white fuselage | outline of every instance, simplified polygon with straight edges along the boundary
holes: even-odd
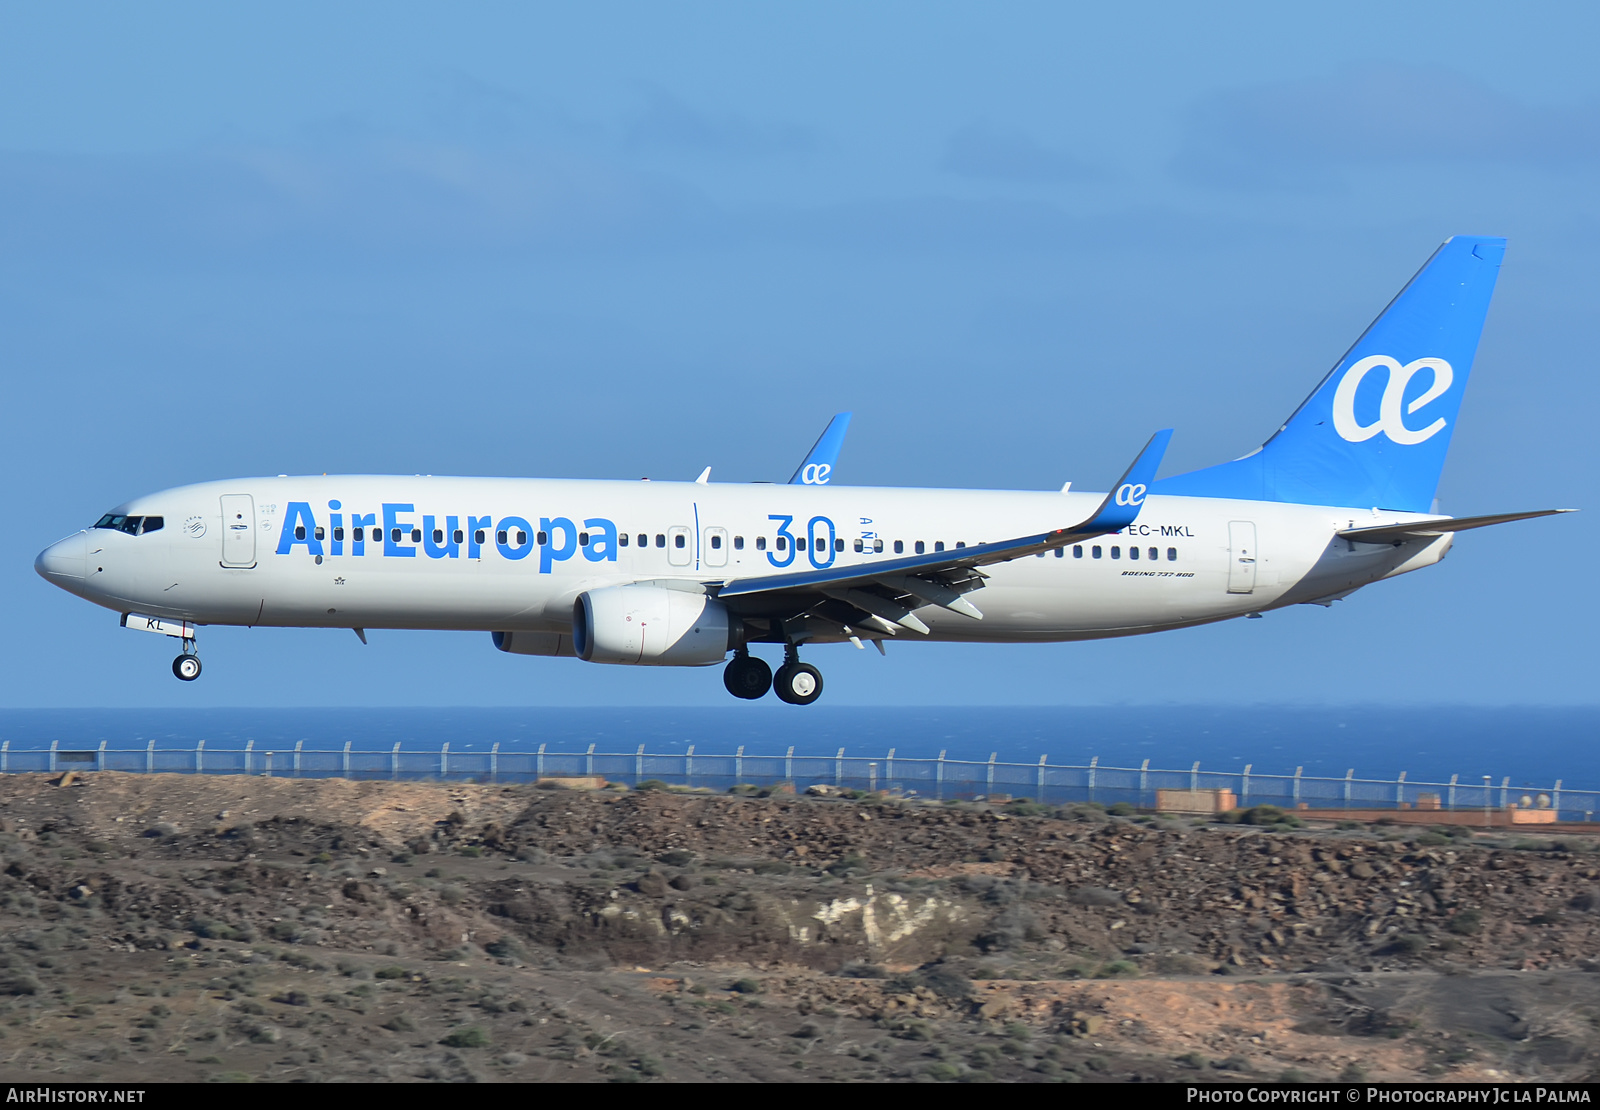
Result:
[[[575,599],[586,590],[632,583],[714,583],[830,566],[864,565],[923,550],[999,541],[1071,525],[1095,511],[1100,494],[654,482],[378,476],[250,478],[185,486],[129,501],[117,513],[162,518],[162,528],[138,536],[98,527],[61,541],[39,557],[41,572],[58,585],[109,609],[204,624],[569,633]],[[983,620],[930,605],[916,611],[935,640],[1008,642],[1055,641],[1129,635],[1225,619],[1286,605],[1339,597],[1362,585],[1438,561],[1451,543],[1448,535],[1395,545],[1352,543],[1334,536],[1341,529],[1421,518],[1406,514],[1282,503],[1151,495],[1130,528],[1055,552],[985,567],[988,582],[970,595]]]

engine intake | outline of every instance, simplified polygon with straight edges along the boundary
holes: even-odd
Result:
[[[627,665],[702,666],[720,664],[733,644],[736,625],[725,606],[704,594],[650,586],[615,586],[589,591],[579,596],[574,605],[573,643],[579,657],[590,662]]]

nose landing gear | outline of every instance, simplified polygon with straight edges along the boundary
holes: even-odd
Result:
[[[200,660],[195,651],[194,641],[190,639],[184,639],[182,654],[175,658],[172,665],[172,671],[177,678],[184,681],[193,681],[200,676],[202,668]]]

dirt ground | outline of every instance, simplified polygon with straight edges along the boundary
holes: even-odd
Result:
[[[1600,1079],[1600,856],[1596,839],[1398,829],[1227,825],[1031,805],[944,804],[873,796],[852,799],[446,784],[102,773],[59,785],[42,774],[0,777],[0,1080],[1015,1080],[1019,1081]]]

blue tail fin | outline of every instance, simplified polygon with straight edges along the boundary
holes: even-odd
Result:
[[[1156,482],[1151,493],[1428,512],[1431,506],[1504,251],[1505,239],[1458,236],[1446,241],[1264,447],[1242,459]]]

